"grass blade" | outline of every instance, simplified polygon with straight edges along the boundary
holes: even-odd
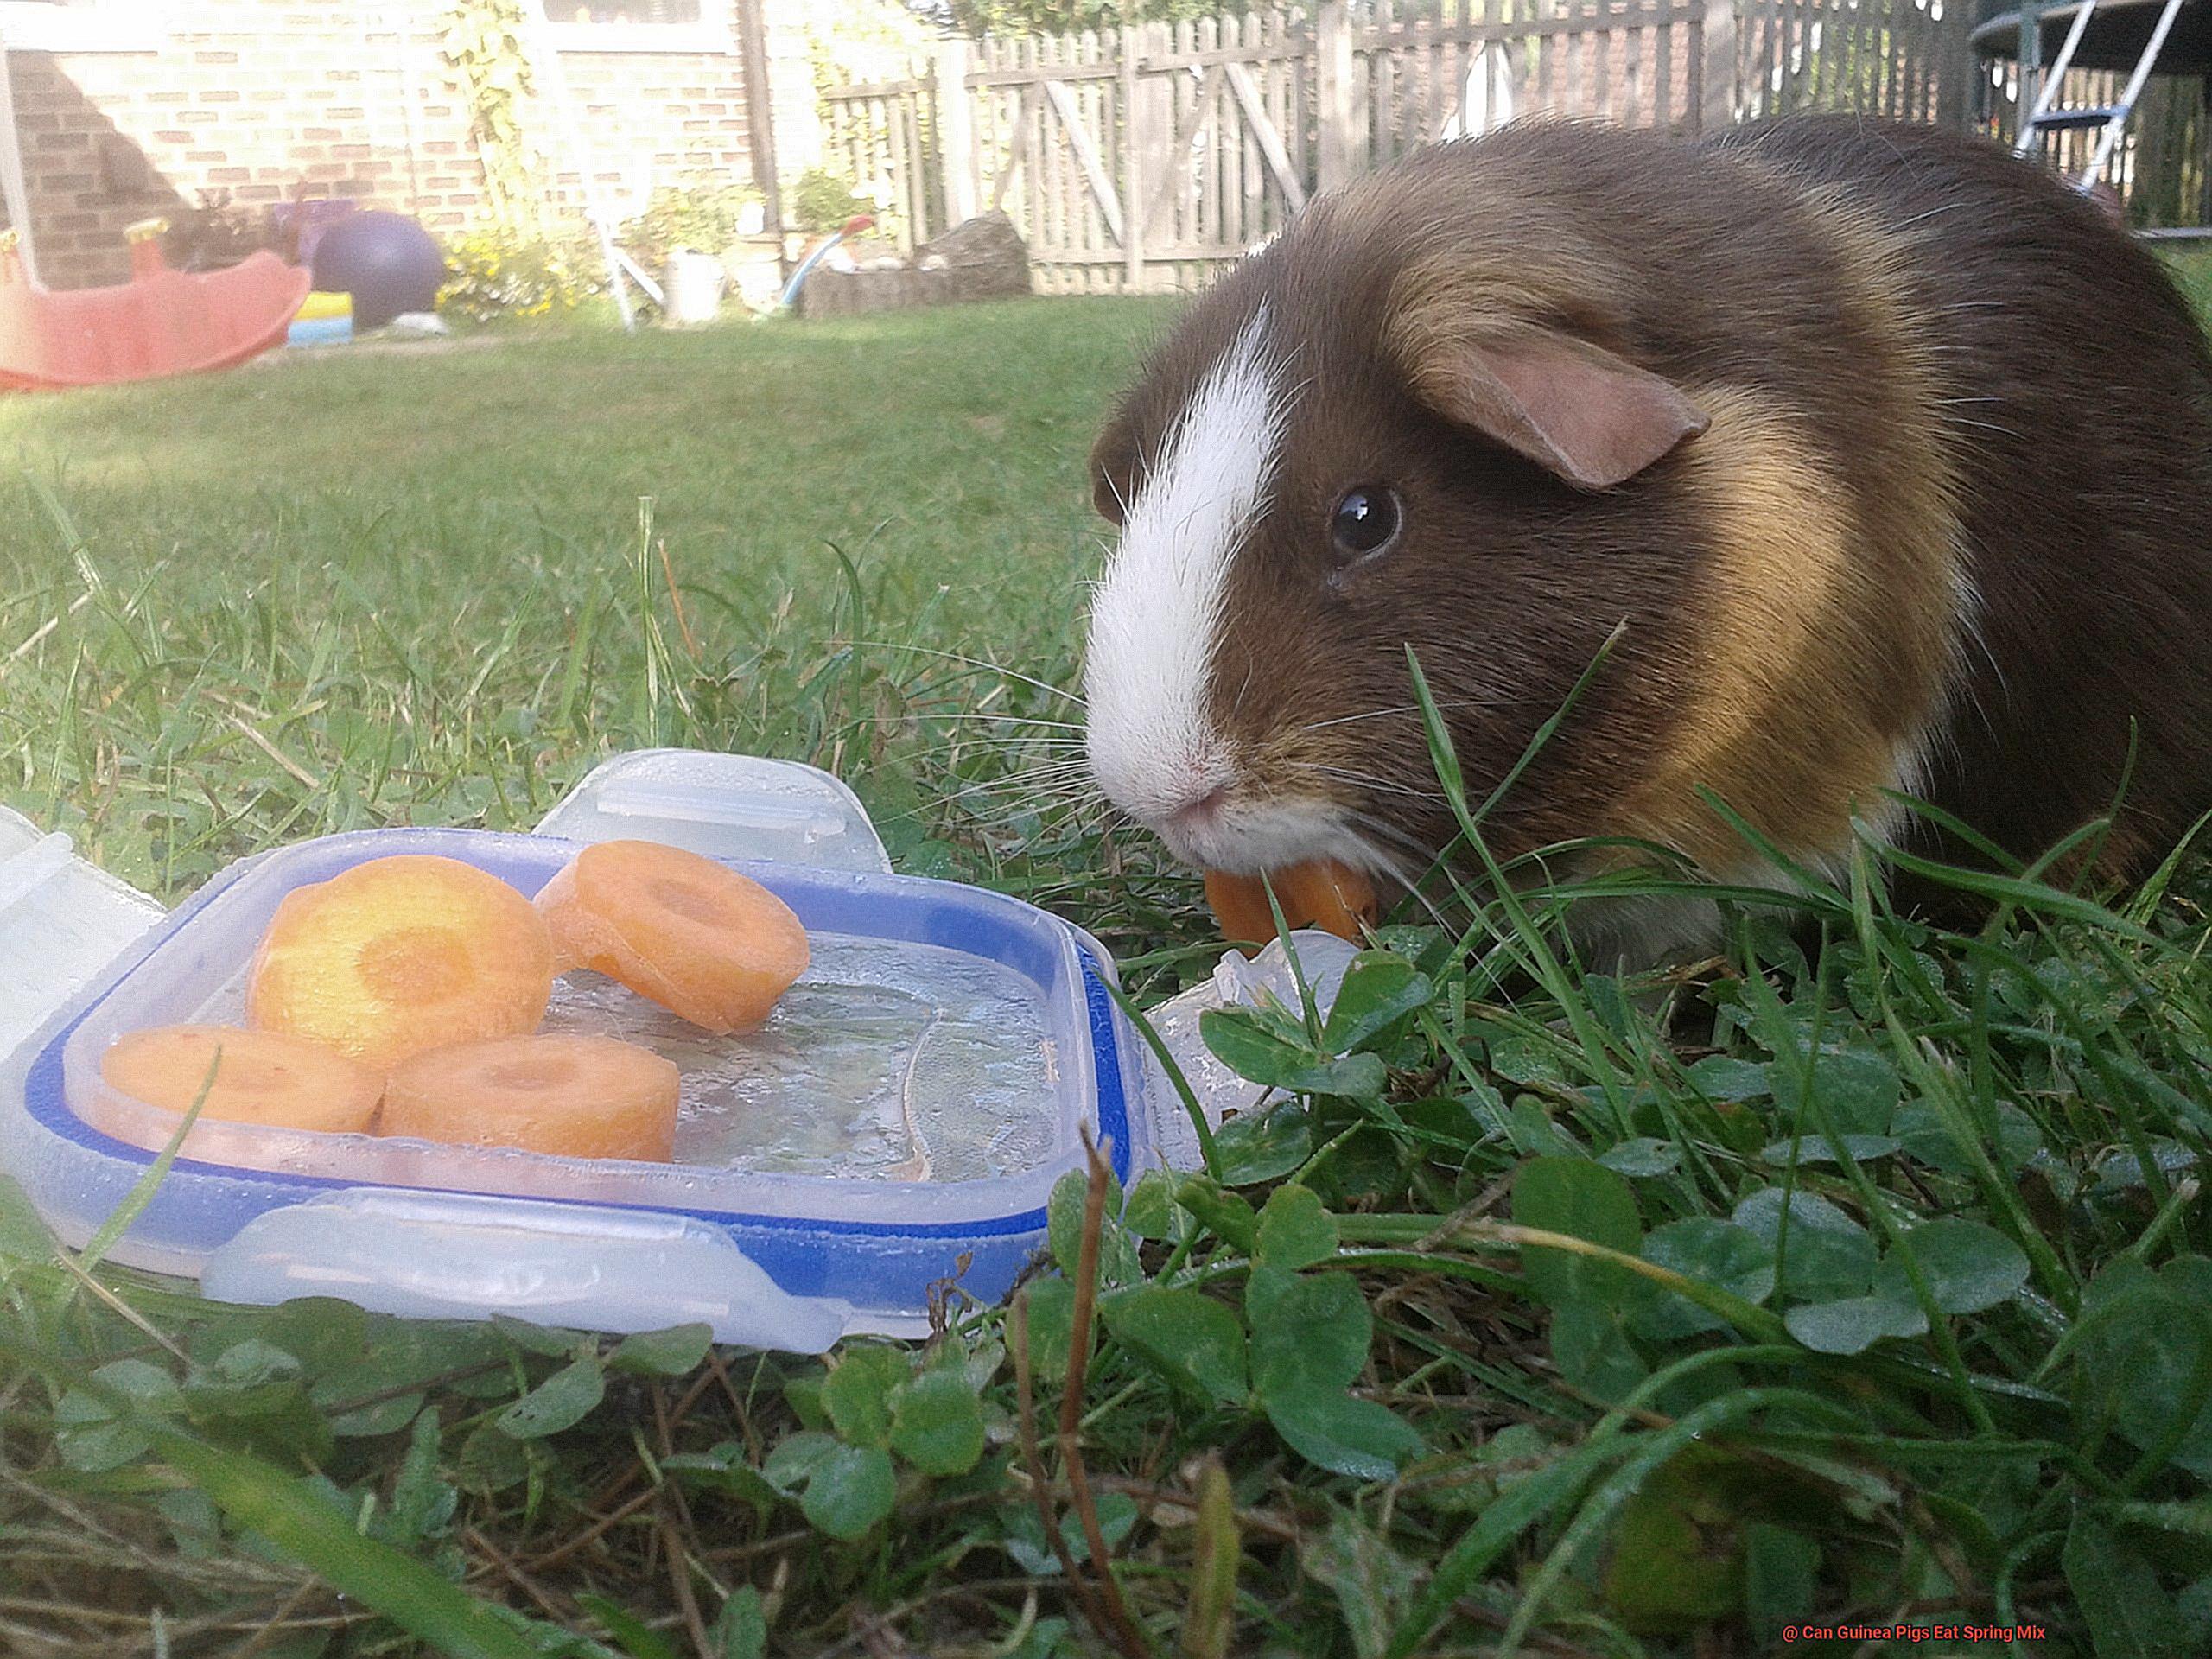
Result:
[[[76,1371],[45,1352],[0,1334],[0,1354],[48,1377],[54,1385],[86,1393],[150,1441],[156,1451],[240,1526],[250,1528],[308,1566],[337,1591],[373,1609],[452,1659],[542,1659],[541,1649],[490,1605],[467,1594],[432,1568],[361,1534],[350,1520],[294,1479],[247,1453],[209,1445],[144,1408],[130,1395]]]

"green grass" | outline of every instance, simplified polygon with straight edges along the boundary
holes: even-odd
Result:
[[[820,760],[868,787],[893,750],[893,811],[918,758],[899,721],[933,699],[962,711],[982,700],[962,656],[1055,675],[1068,663],[1096,538],[1081,468],[1091,424],[1158,308],[1075,304],[977,308],[950,321],[669,335],[480,336],[446,352],[270,363],[226,378],[0,404],[0,655],[54,625],[9,671],[0,719],[0,798],[79,834],[109,867],[172,898],[232,857],[285,837],[396,820],[526,827],[596,753],[674,737]],[[642,701],[641,583],[660,593],[673,573],[696,656],[668,618],[690,709]],[[1065,701],[1005,679],[993,709],[1009,716],[1064,718]],[[652,542],[640,575],[640,499],[651,499]]]
[[[1060,1194],[1049,1271],[1011,1309],[961,1307],[926,1347],[850,1343],[831,1363],[704,1350],[696,1332],[616,1342],[513,1326],[404,1325],[324,1301],[245,1311],[63,1252],[0,1190],[0,1652],[1071,1655],[1682,1654],[1771,1649],[1787,1624],[2046,1624],[2045,1654],[2185,1655],[2212,1643],[2212,1230],[2197,1186],[2212,1132],[2212,1016],[2202,870],[2109,906],[2012,874],[1986,930],[1948,933],[1887,912],[1872,849],[1850,887],[1805,896],[1796,931],[1747,912],[1722,962],[1625,983],[1559,955],[1548,912],[1590,895],[1535,890],[1510,906],[1439,886],[1439,918],[1401,918],[1323,1030],[1292,1015],[1227,1020],[1214,1046],[1288,1101],[1220,1135],[1212,1175],[1140,1183],[1118,1221]],[[1020,891],[1108,935],[1144,1002],[1212,959],[1192,880],[1103,823],[1069,771],[1081,582],[1096,561],[1081,461],[1096,417],[1164,310],[1116,302],[1043,302],[801,329],[505,338],[436,353],[275,363],[220,379],[0,407],[0,798],[72,831],[102,863],[174,899],[237,856],[308,834],[396,822],[525,827],[601,753],[661,741],[817,760],[856,781],[903,865]]]
[[[2212,316],[2212,250],[2200,242],[2171,255],[2169,263],[2177,282],[2201,315]]]

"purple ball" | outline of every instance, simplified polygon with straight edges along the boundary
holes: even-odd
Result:
[[[432,310],[448,274],[444,257],[435,240],[418,222],[401,213],[365,210],[345,217],[324,230],[315,246],[312,260],[313,285],[317,291],[349,293],[353,296],[354,327],[364,330],[380,327],[404,312]]]

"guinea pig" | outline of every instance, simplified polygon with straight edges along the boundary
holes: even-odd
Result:
[[[1195,301],[1107,423],[1092,454],[1096,505],[1120,531],[1093,596],[1084,678],[1088,759],[1103,792],[1192,866],[1246,875],[1325,857],[1401,882],[1423,870],[1456,832],[1427,748],[1406,658],[1412,646],[1447,725],[1472,801],[1493,789],[1620,629],[1571,713],[1484,825],[1501,858],[1592,836],[1656,843],[1719,881],[1777,887],[1788,878],[1700,795],[1712,791],[1788,861],[1836,876],[1861,831],[1949,858],[1977,858],[1974,836],[2024,861],[2126,798],[2085,874],[2133,876],[2163,857],[2212,801],[2212,354],[2164,270],[2084,198],[1986,142],[1933,129],[1815,117],[1693,141],[1577,124],[1529,124],[1426,149],[1321,198]],[[1633,956],[1708,942],[1714,906],[1630,906],[1594,931]],[[1923,798],[1973,830],[1961,838],[1898,805],[1894,792]],[[1548,866],[1554,877],[1620,862],[1619,842]]]

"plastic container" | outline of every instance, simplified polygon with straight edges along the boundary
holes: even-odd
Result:
[[[758,1038],[708,1039],[591,975],[563,981],[547,1028],[608,1028],[669,1051],[688,1075],[675,1165],[574,1160],[378,1137],[201,1123],[113,1254],[117,1260],[200,1278],[210,1295],[251,1302],[328,1294],[401,1314],[492,1313],[614,1332],[705,1319],[721,1340],[816,1351],[849,1332],[921,1332],[941,1281],[988,1300],[1003,1294],[1043,1241],[1046,1196],[1062,1174],[1082,1166],[1084,1127],[1108,1138],[1124,1180],[1150,1156],[1137,1043],[1103,989],[1114,969],[1094,939],[1044,911],[982,889],[891,874],[865,811],[834,778],[787,763],[664,750],[622,757],[595,772],[534,836],[395,830],[327,837],[247,859],[219,875],[45,1025],[0,1073],[0,1157],[65,1240],[86,1240],[145,1173],[173,1117],[118,1095],[99,1077],[99,1054],[123,1031],[178,1020],[237,1018],[244,967],[276,904],[289,889],[390,852],[433,852],[466,860],[532,893],[588,839],[664,840],[733,861],[790,903],[810,931],[817,961]],[[818,1115],[835,1129],[822,1147],[806,1138]]]
[[[75,857],[67,835],[43,833],[19,814],[0,807],[0,1058],[29,1038],[41,1019],[159,921],[163,912],[154,899]]]

